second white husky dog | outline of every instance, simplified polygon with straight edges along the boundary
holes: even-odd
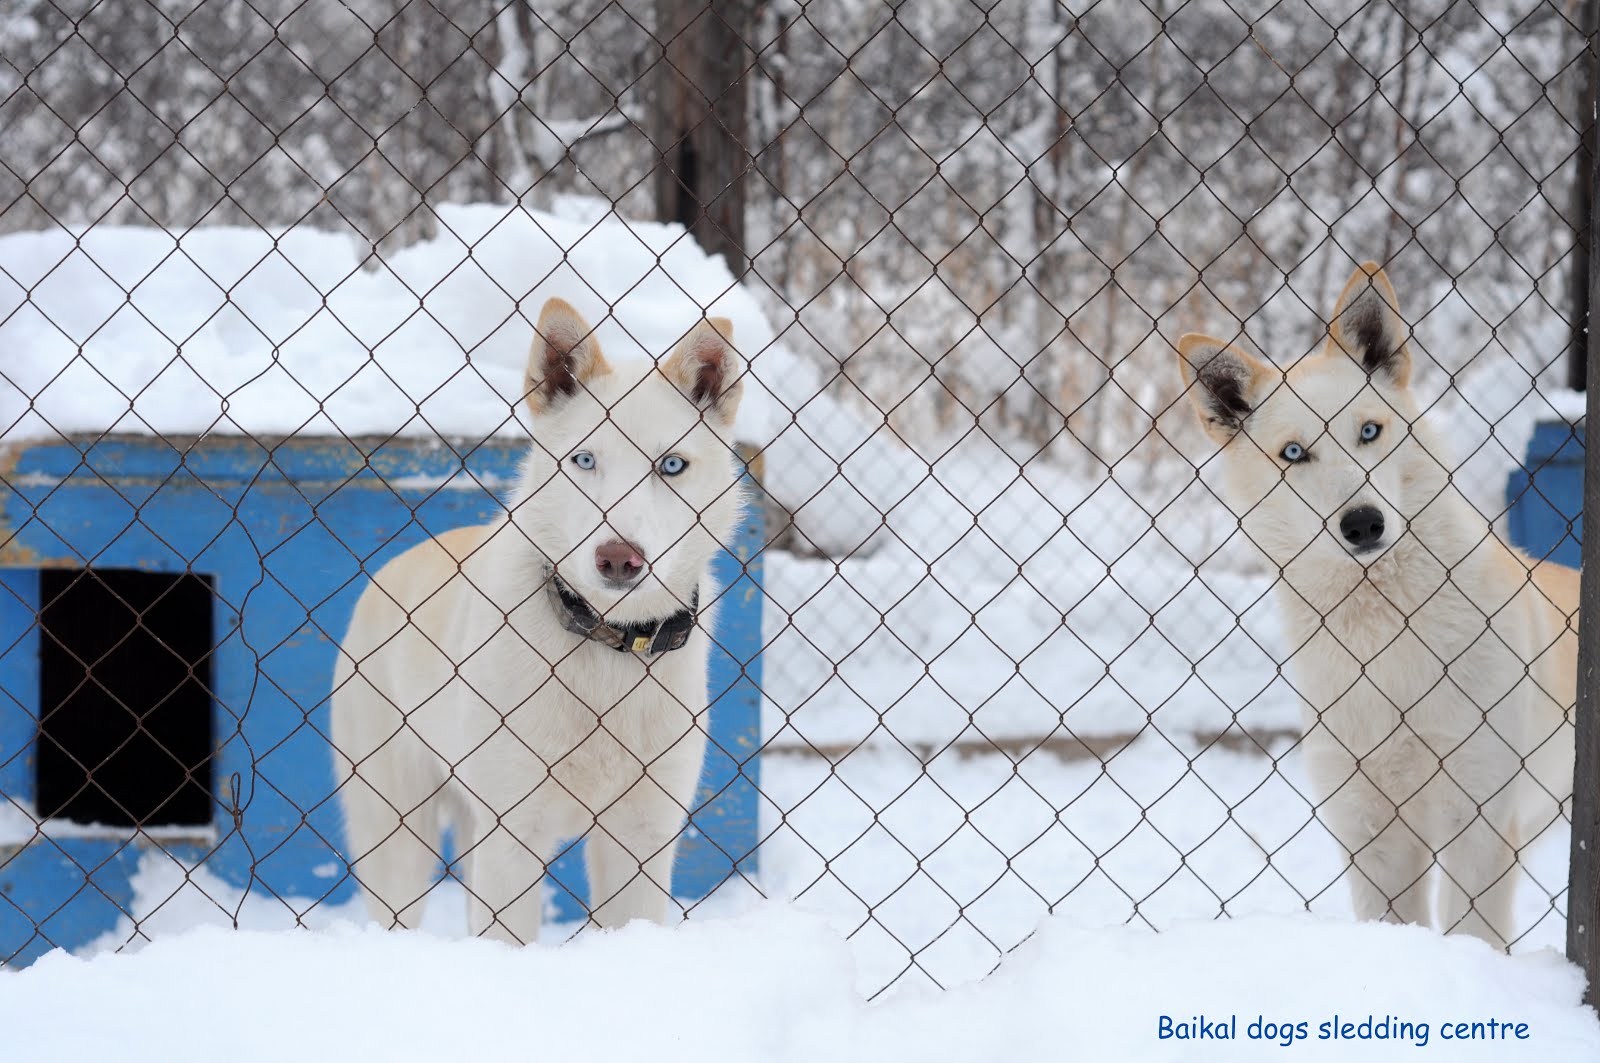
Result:
[[[352,862],[372,915],[387,924],[415,928],[434,879],[446,825],[463,853],[472,933],[523,943],[536,939],[540,921],[540,877],[564,840],[585,835],[592,919],[601,926],[668,917],[672,862],[702,767],[713,588],[708,565],[735,528],[742,502],[736,459],[727,440],[742,392],[741,368],[725,318],[699,322],[663,362],[611,367],[586,322],[564,301],[550,300],[537,324],[525,389],[535,437],[504,516],[488,525],[458,529],[414,547],[380,569],[359,600],[337,664],[331,731]]]
[[[1190,334],[1180,340],[1179,369],[1201,423],[1221,449],[1227,496],[1244,532],[1281,572],[1275,590],[1292,653],[1287,674],[1306,706],[1304,754],[1318,814],[1352,859],[1350,878],[1357,917],[1428,924],[1505,944],[1512,936],[1512,897],[1521,849],[1557,819],[1572,787],[1578,573],[1557,564],[1535,562],[1494,537],[1487,522],[1451,484],[1448,451],[1423,419],[1410,388],[1409,330],[1387,275],[1370,262],[1357,269],[1336,305],[1325,350],[1282,371],[1219,339]]]

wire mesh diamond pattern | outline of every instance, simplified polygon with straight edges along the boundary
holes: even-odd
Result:
[[[1293,911],[1432,923],[1519,950],[1565,935],[1574,639],[1582,403],[1581,294],[1588,275],[1594,28],[1554,0],[1012,2],[927,5],[766,1],[326,3],[321,0],[38,0],[0,18],[0,609],[0,960],[20,966],[50,948],[126,948],[198,923],[319,928],[346,917],[550,942],[635,914],[712,919],[773,896],[822,912],[851,939],[868,990],[978,978],[1053,912],[1090,925]],[[588,586],[623,653],[559,627]],[[687,616],[688,652],[641,650],[671,616]],[[366,732],[340,724],[340,689],[370,691]],[[480,733],[437,723],[444,703],[491,713]],[[401,698],[376,675],[389,667],[428,688]],[[432,568],[379,570],[413,546]],[[547,703],[575,732],[526,722]],[[694,417],[661,414],[665,386]],[[204,609],[176,606],[197,575]],[[400,863],[419,885],[385,894]],[[420,770],[387,775],[401,746]]]

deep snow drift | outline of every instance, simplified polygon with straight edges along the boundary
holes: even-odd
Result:
[[[1096,1061],[1480,1059],[1575,1063],[1600,1053],[1600,1021],[1580,1002],[1580,973],[1552,953],[1507,958],[1475,940],[1441,937],[1417,928],[1278,918],[1183,924],[1159,935],[1137,928],[1086,930],[1052,919],[981,982],[950,991],[905,992],[871,1004],[856,991],[849,945],[823,922],[786,907],[768,906],[739,917],[666,929],[641,923],[560,946],[523,948],[343,926],[326,932],[267,934],[204,928],[139,951],[84,960],[53,952],[24,972],[0,976],[0,1018],[10,1057],[22,1061],[113,1059],[134,1063],[191,1060],[381,1059],[387,1062],[515,1058],[765,1063],[839,1061]],[[1228,1030],[1237,1040],[1162,1038],[1165,1015],[1173,1033]],[[1463,1043],[1457,1036],[1488,1037],[1489,1021],[1512,1026],[1509,1036]],[[1364,1031],[1394,1032],[1407,1022],[1403,1039],[1361,1039]]]

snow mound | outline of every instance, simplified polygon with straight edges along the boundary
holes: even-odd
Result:
[[[768,492],[797,516],[797,529],[818,551],[841,556],[871,541],[912,473],[908,454],[878,425],[864,423],[827,393],[825,378],[781,342],[750,290],[735,283],[724,261],[707,255],[679,226],[624,220],[599,201],[573,197],[558,203],[554,214],[486,204],[440,206],[441,234],[368,264],[366,247],[346,235],[302,226],[280,231],[215,226],[174,233],[151,227],[102,225],[0,236],[0,348],[12,353],[0,373],[0,439],[15,441],[79,434],[434,437],[521,436],[520,394],[535,318],[547,297],[565,297],[596,327],[603,349],[615,360],[664,355],[701,315],[727,315],[751,373],[737,428],[741,440],[764,450]]]
[[[302,226],[282,231],[208,226],[177,234],[150,227],[102,226],[0,237],[0,343],[21,353],[0,390],[0,425],[13,436],[111,432],[180,435],[214,432],[268,436],[305,432],[351,435],[443,435],[469,438],[520,433],[514,418],[537,310],[552,295],[568,299],[597,327],[603,347],[617,358],[664,354],[704,312],[732,317],[740,349],[780,378],[789,362],[751,296],[677,227],[598,216],[579,200],[558,215],[487,205],[441,207],[442,233],[363,267],[366,248],[345,235]],[[743,427],[760,442],[777,431],[767,396],[756,396]]]
[[[539,1058],[788,1061],[1118,1060],[1124,1063],[1189,1060],[1434,1058],[1559,1061],[1593,1058],[1600,1049],[1600,1024],[1581,999],[1581,973],[1552,953],[1509,958],[1474,940],[1442,937],[1418,928],[1275,917],[1188,924],[1159,935],[1131,927],[1084,931],[1052,920],[983,981],[950,991],[905,992],[871,1004],[856,990],[848,943],[818,918],[775,904],[736,918],[666,928],[639,924],[611,933],[586,933],[561,948],[522,948],[342,926],[321,932],[265,933],[203,928],[129,954],[80,959],[53,952],[25,971],[0,977],[0,1024],[31,1059],[199,1060],[223,1053],[240,1063],[296,1058],[409,1060]],[[1237,1040],[1162,1038],[1163,1015],[1171,1022],[1235,1028]],[[1462,1043],[1448,1034],[1490,1021],[1522,1027],[1523,1037]],[[1406,1038],[1362,1041],[1357,1032],[1369,1017],[1413,1024]],[[1261,1018],[1291,1027],[1287,1039],[1248,1034]],[[1324,1022],[1334,1034],[1348,1021],[1350,1037],[1319,1039]],[[71,1001],[73,1020],[63,1021],[62,1002]]]

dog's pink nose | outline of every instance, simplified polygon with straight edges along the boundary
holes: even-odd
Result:
[[[596,548],[595,554],[597,569],[605,579],[621,582],[630,581],[638,577],[646,565],[640,551],[630,543],[622,541],[611,541]]]

